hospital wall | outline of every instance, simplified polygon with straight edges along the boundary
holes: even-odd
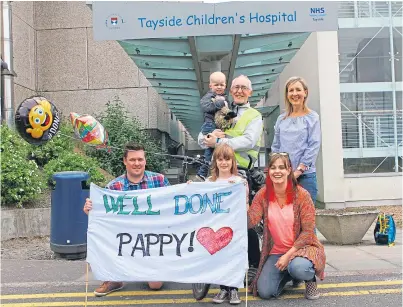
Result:
[[[164,139],[171,140],[179,143],[184,141],[184,130],[179,121],[171,114],[167,105],[147,80],[142,73],[119,44],[115,41],[93,41],[92,12],[85,2],[52,1],[46,2],[36,1],[16,2],[12,1],[12,30],[14,50],[14,69],[17,74],[14,91],[15,95],[14,104],[15,109],[25,98],[39,94],[45,96],[53,102],[63,114],[67,115],[71,112],[95,114],[105,110],[107,102],[119,98],[127,108],[131,115],[137,117],[144,127],[152,132],[159,131],[155,135],[164,135]]]

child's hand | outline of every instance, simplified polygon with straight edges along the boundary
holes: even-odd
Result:
[[[188,184],[192,183],[193,181],[192,180],[188,180],[187,183]]]

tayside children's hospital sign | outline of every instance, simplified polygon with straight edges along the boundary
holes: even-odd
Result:
[[[338,3],[334,1],[330,2],[324,1],[320,2],[290,1],[277,2],[267,1],[238,1],[219,3],[179,2],[134,1],[130,2],[103,2],[93,1],[93,27],[95,40],[115,40],[170,37],[187,36],[200,36],[234,34],[261,34],[270,33],[293,32],[338,31],[338,21],[337,17]]]
[[[241,288],[248,265],[247,250],[246,189],[243,183],[234,184],[222,183],[191,183],[162,188],[124,192],[104,189],[92,184],[90,190],[90,197],[93,203],[93,210],[90,210],[87,239],[87,261],[91,266],[92,272],[97,280],[120,281],[168,281],[184,283],[205,283],[220,284]]]

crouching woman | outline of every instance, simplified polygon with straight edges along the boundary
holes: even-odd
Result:
[[[293,174],[290,160],[287,153],[273,153],[270,158],[266,185],[256,195],[248,212],[248,228],[256,226],[263,218],[264,224],[264,230],[262,251],[258,271],[255,279],[250,286],[254,295],[266,299],[279,296],[283,290],[287,282],[293,280],[305,281],[305,297],[310,300],[319,298],[315,275],[323,281],[326,258],[324,249],[314,233],[315,217],[315,209],[309,193],[298,184]]]

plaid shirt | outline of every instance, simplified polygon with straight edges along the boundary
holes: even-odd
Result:
[[[139,183],[135,184],[130,182],[127,178],[126,173],[116,178],[107,184],[106,188],[111,190],[128,191],[133,190],[148,189],[161,187],[165,187],[170,185],[169,181],[165,177],[164,175],[157,173],[149,171],[145,171],[143,179]]]

